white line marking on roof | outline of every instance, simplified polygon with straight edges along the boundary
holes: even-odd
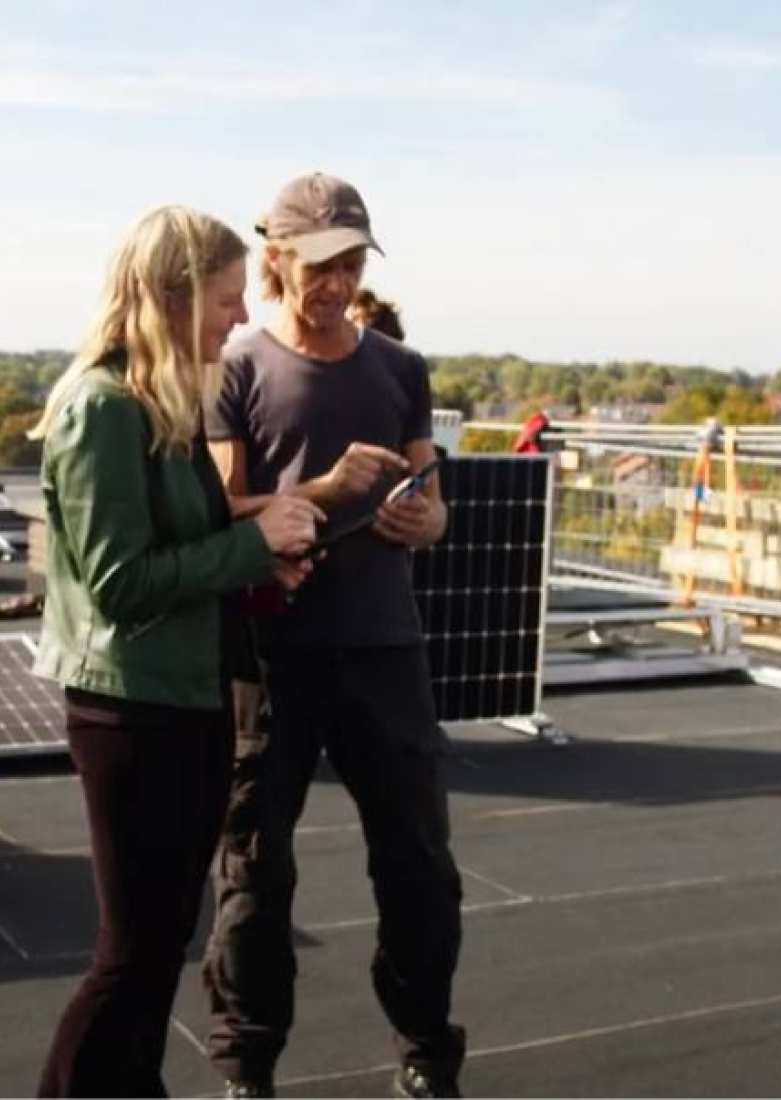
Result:
[[[207,1051],[204,1045],[198,1039],[192,1031],[176,1016],[172,1014],[171,1022],[176,1030],[197,1050],[199,1054],[205,1058],[207,1057]]]
[[[27,951],[19,945],[15,939],[4,927],[0,926],[0,939],[10,947],[12,951],[25,961],[29,961],[30,957]]]
[[[532,900],[528,896],[524,897],[514,890],[487,877],[459,863],[459,869],[461,873],[470,877],[498,891],[515,900]]]
[[[490,1047],[473,1049],[467,1052],[467,1061],[498,1056],[593,1039],[702,1019],[781,1004],[781,993],[766,997],[716,1004],[672,1014],[636,1019],[577,1031],[567,1032]],[[391,1072],[397,1068],[397,1063],[388,1062],[368,1067],[325,1074],[284,1078],[278,1081],[279,1087],[296,1087],[312,1083],[352,1079],[373,1074]]]

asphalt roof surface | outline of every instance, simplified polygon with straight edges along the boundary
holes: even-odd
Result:
[[[447,763],[454,847],[465,885],[463,954],[456,987],[454,1017],[469,1029],[470,1051],[461,1082],[467,1095],[489,1097],[773,1096],[781,1092],[781,865],[778,800],[781,789],[781,696],[771,688],[722,680],[557,694],[545,700],[545,710],[578,738],[566,748],[543,748],[497,725],[453,726]],[[0,762],[0,1096],[31,1096],[52,1028],[86,964],[96,922],[80,788],[64,757]],[[313,788],[297,839],[300,880],[295,913],[299,958],[297,1026],[278,1070],[280,1096],[387,1096],[394,1057],[386,1024],[371,992],[368,971],[374,933],[374,912],[357,818],[347,796],[324,764]],[[166,1062],[166,1079],[172,1096],[219,1096],[221,1083],[202,1054],[207,1021],[198,963],[211,910],[208,899],[178,995]]]
[[[454,1000],[454,1018],[468,1026],[470,1050],[461,1080],[465,1095],[488,1097],[761,1097],[781,1094],[781,865],[778,799],[781,792],[781,695],[771,688],[727,678],[554,693],[543,702],[546,713],[577,738],[565,748],[542,747],[496,724],[452,726],[447,768],[454,850],[465,883],[464,941]],[[88,963],[96,923],[81,790],[64,755],[0,760],[0,1097],[31,1096],[55,1021]],[[394,1058],[388,1028],[371,992],[368,970],[376,923],[362,839],[351,801],[323,764],[296,837],[300,879],[294,916],[299,959],[297,1025],[278,1069],[279,1096],[388,1096]],[[172,1096],[218,1096],[222,1086],[202,1052],[208,1024],[198,962],[210,922],[208,895],[175,1006],[164,1073]],[[24,589],[24,567],[4,565],[0,571],[0,596]],[[37,631],[38,620],[0,622],[0,632]]]

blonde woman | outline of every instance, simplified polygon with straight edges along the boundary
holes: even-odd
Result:
[[[80,353],[54,389],[34,435],[44,440],[42,479],[48,528],[48,589],[36,672],[59,681],[65,689],[68,739],[82,781],[92,844],[99,922],[94,962],[59,1023],[40,1083],[39,1096],[166,1096],[161,1070],[170,1010],[225,810],[233,750],[233,722],[227,694],[231,676],[231,622],[224,596],[248,584],[278,583],[294,589],[310,567],[294,561],[313,541],[319,510],[305,500],[276,496],[260,515],[233,521],[205,442],[200,416],[205,363],[214,363],[234,324],[244,322],[245,245],[230,229],[208,216],[173,205],[149,213],[130,230],[111,267],[101,307]]]

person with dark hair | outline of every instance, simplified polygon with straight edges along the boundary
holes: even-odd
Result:
[[[399,341],[403,341],[405,337],[404,330],[402,326],[398,307],[393,303],[387,300],[378,298],[376,294],[369,288],[360,288],[356,293],[347,314],[350,320],[359,325],[371,328]]]
[[[85,795],[99,913],[98,932],[92,966],[59,1021],[38,1089],[42,1097],[166,1097],[161,1074],[169,1015],[226,807],[233,752],[233,720],[227,693],[231,676],[230,618],[223,597],[244,585],[277,581],[292,590],[309,570],[275,555],[300,555],[312,544],[319,509],[304,499],[279,496],[255,516],[234,522],[203,433],[201,405],[205,364],[215,362],[232,327],[247,320],[244,304],[246,246],[234,232],[208,215],[170,205],[145,215],[129,232],[111,267],[102,304],[79,354],[53,390],[33,437],[43,439],[42,483],[47,523],[47,593],[35,671],[65,687],[67,735]]]
[[[441,761],[442,750],[419,617],[411,584],[409,549],[428,546],[442,536],[448,520],[436,473],[407,495],[390,492],[405,473],[417,474],[434,459],[428,368],[419,353],[369,327],[358,327],[345,317],[363,273],[367,249],[379,251],[362,198],[350,183],[318,173],[288,182],[258,226],[265,239],[260,275],[265,297],[280,304],[271,326],[253,334],[229,351],[220,395],[206,415],[209,438],[237,508],[281,489],[318,503],[329,516],[328,531],[351,530],[332,545],[276,624],[267,648],[271,705],[270,736],[266,749],[238,761],[233,810],[215,864],[216,917],[204,964],[213,1021],[207,1049],[226,1080],[228,1097],[273,1095],[273,1071],[292,1023],[295,965],[290,910],[296,881],[292,837],[323,749],[358,807],[380,921],[372,970],[375,991],[395,1034],[401,1064],[392,1085],[398,1096],[456,1096],[465,1043],[464,1029],[450,1022],[451,984],[459,953],[461,880],[449,849],[449,824]]]

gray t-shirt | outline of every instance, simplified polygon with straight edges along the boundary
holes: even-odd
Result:
[[[229,348],[219,397],[205,410],[207,434],[211,440],[237,439],[245,444],[248,484],[251,493],[276,492],[328,472],[352,441],[376,444],[399,452],[412,440],[431,438],[431,401],[427,365],[420,354],[368,328],[353,353],[335,363],[307,358],[282,345],[264,329]],[[282,647],[336,647],[414,644],[421,640],[420,622],[410,580],[410,558],[408,549],[389,543],[365,528],[336,543],[296,594],[291,607],[273,623],[273,643]],[[397,477],[377,484],[367,497],[354,498],[329,512],[330,527],[342,527],[379,506]]]

